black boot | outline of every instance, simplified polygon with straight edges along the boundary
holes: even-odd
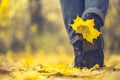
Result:
[[[83,49],[83,41],[77,41],[74,45],[75,58],[74,62],[74,66],[77,67],[83,68],[84,67],[90,68],[94,66],[96,64],[100,65],[100,67],[103,67],[104,61],[104,54],[102,49],[96,49],[89,51],[84,52]]]
[[[84,51],[84,55],[83,62],[84,66],[88,67],[89,68],[93,67],[95,64],[99,64],[100,67],[103,67],[104,63],[104,52],[103,54],[104,43],[102,33],[98,38],[94,40],[94,45],[98,47],[97,48],[89,51]],[[95,21],[95,26],[94,26],[99,32],[100,30],[100,29],[103,24],[101,20],[98,15],[92,14],[87,14],[85,17],[85,19],[94,19]]]
[[[99,64],[100,67],[103,67],[104,63],[104,59],[103,46],[103,38],[101,34],[97,39],[98,40],[94,40],[94,45],[90,43],[89,43],[85,40],[83,38],[83,41],[79,41],[74,44],[75,58],[75,66],[77,67],[81,67],[81,68],[85,67],[90,68],[94,66],[95,64]],[[102,25],[100,20],[98,16],[97,15],[89,14],[84,18],[87,19],[94,19],[95,21],[95,27],[99,32],[100,30],[101,25]],[[83,47],[86,46],[88,47]],[[85,45],[84,43],[85,41]]]

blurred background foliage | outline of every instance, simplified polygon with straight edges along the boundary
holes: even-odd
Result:
[[[59,0],[0,0],[0,53],[5,53],[10,50],[17,52],[21,51],[28,50],[32,52],[35,51],[40,50],[44,51],[48,53],[50,51],[54,51],[57,53],[64,53],[62,52],[70,53],[72,52],[72,48],[69,43],[69,41],[63,22],[61,11],[59,3]],[[105,27],[102,28],[105,40],[105,51],[109,52],[110,53],[119,53],[120,45],[120,39],[119,35],[120,31],[120,22],[119,24],[120,18],[120,10],[119,6],[120,4],[120,0],[110,0],[110,3],[108,12],[105,24]]]

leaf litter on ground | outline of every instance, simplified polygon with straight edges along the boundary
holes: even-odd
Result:
[[[106,55],[105,62],[105,67],[100,68],[97,64],[92,68],[91,69],[85,68],[82,69],[73,67],[74,56],[73,54],[69,55],[65,53],[59,54],[54,53],[56,52],[52,52],[49,54],[41,53],[40,51],[33,54],[30,54],[26,52],[16,53],[18,54],[11,52],[6,53],[8,54],[2,54],[0,57],[0,80],[108,80],[106,79],[113,80],[119,80],[120,78],[119,73],[120,75],[120,55]]]

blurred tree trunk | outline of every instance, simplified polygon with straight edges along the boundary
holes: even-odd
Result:
[[[120,39],[119,35],[120,31],[120,22],[119,24],[120,18],[120,10],[119,6],[120,4],[120,0],[114,1],[110,0],[112,1],[110,7],[110,11],[109,9],[110,13],[109,12],[110,15],[111,23],[108,24],[110,24],[109,28],[110,27],[108,36],[109,34],[110,36],[110,43],[111,41],[110,46],[110,52],[114,52],[119,53],[120,49],[119,51],[120,47],[120,41],[119,43]]]
[[[36,25],[38,29],[37,28],[38,32],[38,33],[42,33],[43,29],[43,25],[44,21],[41,13],[41,8],[42,8],[41,4],[41,0],[29,0],[29,7],[31,15],[31,25]]]

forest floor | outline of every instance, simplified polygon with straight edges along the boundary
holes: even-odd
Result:
[[[75,68],[73,66],[74,62],[73,64],[74,57],[73,54],[69,53],[71,54],[61,53],[63,54],[57,54],[54,52],[50,52],[46,54],[45,53],[44,51],[39,51],[33,54],[31,54],[28,52],[13,53],[12,51],[9,51],[5,54],[1,54],[0,57],[0,80],[120,80],[120,55],[114,54],[110,55],[106,53],[105,58],[105,67],[101,68],[97,65],[90,69],[85,68],[81,69]]]

